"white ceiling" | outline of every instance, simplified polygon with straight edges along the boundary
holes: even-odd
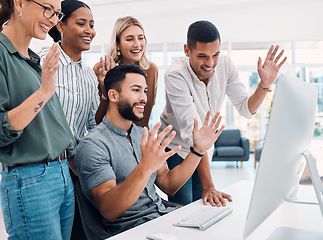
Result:
[[[289,40],[312,39],[323,38],[323,31],[320,31],[323,20],[322,12],[323,6],[323,0],[210,0],[114,0],[114,4],[112,0],[85,0],[95,2],[93,6],[89,3],[92,9],[95,21],[97,32],[97,40],[104,40],[106,43],[110,37],[113,25],[117,18],[130,15],[139,19],[142,23],[145,29],[149,42],[180,42],[185,41],[188,26],[194,21],[204,19],[211,21],[217,26],[224,40],[238,41]]]
[[[322,11],[323,7],[323,0],[209,0],[96,0],[82,0],[89,5],[92,10],[95,22],[95,27],[97,34],[94,40],[93,45],[109,44],[110,37],[113,26],[117,18],[127,16],[134,16],[143,24],[148,41],[148,43],[182,43],[186,41],[186,35],[188,26],[195,21],[203,19],[213,22],[219,29],[223,42],[229,41],[236,42],[251,42],[264,41],[273,43],[280,41],[303,40],[301,41],[323,40],[323,33],[322,29],[323,17]],[[49,45],[51,38],[47,43],[43,42],[41,44]]]

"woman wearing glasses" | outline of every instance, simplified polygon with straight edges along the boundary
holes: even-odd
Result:
[[[96,126],[95,116],[100,102],[97,86],[97,78],[91,68],[85,65],[82,59],[82,52],[90,49],[90,45],[96,34],[94,27],[94,22],[92,13],[88,5],[80,1],[74,0],[62,1],[61,7],[64,17],[58,22],[56,27],[54,27],[49,31],[49,35],[53,38],[55,42],[59,42],[60,55],[59,60],[60,66],[58,70],[56,86],[56,92],[60,101],[71,130],[77,142],[83,138],[87,132]],[[80,240],[85,239],[80,217],[79,216],[77,197],[76,200],[75,216],[72,233],[72,239]],[[78,181],[72,158],[69,161],[72,172],[71,173],[73,182]],[[40,53],[41,61],[41,65],[45,60],[45,58],[49,51],[49,49]],[[104,111],[100,117],[104,116],[106,112]]]
[[[48,53],[42,69],[39,64],[39,57],[28,48],[32,38],[45,39],[47,33],[64,15],[60,12],[61,0],[0,0],[0,120],[2,125],[0,129],[0,160],[2,167],[0,188],[1,206],[5,227],[10,239],[45,239],[66,240],[70,238],[74,212],[74,193],[66,158],[74,154],[75,142],[56,94],[56,72],[59,66],[59,47],[55,43]]]
[[[94,70],[101,84],[101,93],[105,93],[104,87],[102,83],[106,72],[116,64],[127,64],[132,63],[137,65],[143,69],[147,75],[148,94],[144,112],[144,119],[140,121],[134,122],[136,125],[144,127],[144,126],[148,127],[150,116],[155,102],[157,90],[158,70],[157,66],[153,63],[148,61],[145,55],[147,44],[146,38],[142,24],[135,18],[130,16],[117,19],[112,34],[109,56],[110,54],[110,61],[107,56],[94,66]],[[100,94],[101,98],[105,98],[105,95]]]

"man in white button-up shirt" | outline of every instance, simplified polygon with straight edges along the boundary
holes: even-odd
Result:
[[[211,23],[207,21],[197,21],[188,28],[187,43],[184,47],[186,57],[182,57],[176,60],[168,69],[165,74],[166,107],[161,115],[162,129],[171,124],[177,133],[175,137],[169,146],[170,150],[179,145],[183,146],[181,150],[167,161],[170,169],[180,164],[190,151],[190,146],[192,146],[192,140],[193,118],[198,119],[200,127],[208,110],[211,110],[211,114],[213,115],[220,110],[226,94],[232,103],[241,115],[247,118],[251,118],[261,104],[270,88],[271,84],[275,81],[279,70],[286,60],[286,56],[278,65],[279,60],[283,54],[283,50],[275,59],[279,46],[271,46],[263,64],[260,56],[258,62],[258,73],[261,80],[255,92],[250,97],[243,84],[240,80],[238,72],[230,58],[224,55],[220,55],[220,36],[216,27]],[[227,194],[217,191],[214,187],[211,177],[209,165],[209,159],[211,160],[213,152],[213,147],[208,152],[202,159],[197,170],[189,181],[172,197],[169,196],[169,200],[182,204],[187,204],[202,197],[204,204],[208,201],[214,206],[219,206],[224,203],[224,199],[229,197]]]

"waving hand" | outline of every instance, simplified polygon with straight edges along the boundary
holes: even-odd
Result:
[[[259,76],[261,80],[260,85],[263,88],[269,88],[271,85],[275,80],[281,67],[286,61],[287,57],[283,57],[285,58],[279,63],[278,64],[279,59],[283,56],[284,50],[281,50],[281,51],[277,57],[275,57],[279,47],[277,44],[275,48],[272,44],[266,56],[264,63],[262,65],[262,61],[261,57],[259,57],[258,62],[258,68],[257,68]]]

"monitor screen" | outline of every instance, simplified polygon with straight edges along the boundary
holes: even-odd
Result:
[[[298,185],[299,180],[306,164],[305,157],[301,154],[309,148],[313,136],[317,99],[317,88],[298,79],[289,75],[281,74],[278,79],[264,143],[249,208],[244,233],[245,238],[267,218],[291,193],[294,187]]]

